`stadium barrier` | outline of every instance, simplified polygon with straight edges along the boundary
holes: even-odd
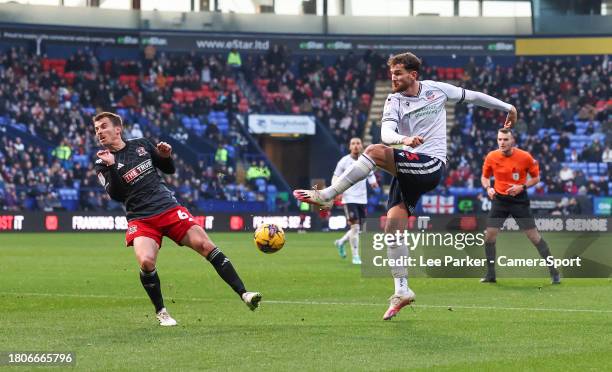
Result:
[[[463,214],[488,213],[491,207],[491,202],[488,198],[484,197],[481,189],[451,188],[449,195],[428,194],[424,195],[417,206],[417,214]],[[576,214],[597,215],[610,216],[610,201],[612,198],[568,195],[530,195],[530,208],[535,215],[548,215],[557,211],[562,211],[570,206],[570,202],[573,202],[571,214]]]
[[[0,216],[0,233],[19,232],[102,232],[125,231],[127,227],[126,216],[115,213],[95,212],[33,212],[15,213],[3,212]],[[308,231],[343,231],[347,226],[345,215],[337,214],[322,219],[318,214],[282,214],[214,213],[205,215],[194,212],[195,221],[209,231],[217,232],[252,231],[262,223],[274,223],[289,231],[303,230]],[[406,222],[407,229],[413,231],[483,231],[486,225],[486,214],[448,215],[436,215],[432,214],[409,218]],[[539,230],[546,232],[582,232],[609,233],[612,221],[612,217],[586,215],[574,216],[536,216],[536,223]],[[380,214],[371,214],[367,221],[377,221],[377,226],[369,226],[370,231],[380,229],[385,225],[385,216]],[[502,229],[510,231],[518,231],[518,225],[510,218]]]
[[[446,56],[450,53],[467,56],[478,55],[515,55],[515,37],[438,37],[434,38],[391,36],[341,36],[337,35],[327,36],[272,34],[259,34],[255,35],[242,33],[171,32],[130,30],[104,30],[81,27],[75,27],[69,31],[43,26],[28,26],[14,25],[3,25],[0,35],[0,40],[15,42],[19,41],[40,40],[44,42],[63,43],[78,45],[95,45],[120,47],[143,48],[150,45],[161,51],[182,51],[227,52],[236,48],[240,53],[257,52],[267,52],[274,44],[285,45],[291,50],[301,54],[345,54],[350,51],[363,51],[367,50],[393,52],[412,50],[420,54]]]

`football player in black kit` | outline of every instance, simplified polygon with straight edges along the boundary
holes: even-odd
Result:
[[[155,307],[157,318],[161,326],[173,326],[178,324],[168,313],[164,305],[159,278],[156,268],[157,256],[161,246],[163,236],[167,236],[178,244],[188,246],[208,260],[220,276],[241,298],[252,311],[258,307],[262,295],[256,292],[247,292],[243,283],[228,258],[215,246],[201,226],[197,224],[188,210],[179,204],[156,170],[158,169],[167,174],[174,174],[175,168],[172,157],[172,147],[163,141],[154,146],[150,141],[142,138],[129,140],[122,139],[123,124],[120,116],[109,112],[102,112],[94,117],[95,135],[104,149],[97,152],[95,169],[100,181],[111,198],[124,204],[128,223],[126,235],[126,246],[133,246],[140,269],[140,280]]]

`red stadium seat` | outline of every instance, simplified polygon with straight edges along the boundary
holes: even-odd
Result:
[[[458,79],[463,79],[464,73],[464,69],[462,68],[455,68],[455,78]]]
[[[64,77],[69,85],[73,85],[76,74],[73,72],[68,72],[70,73],[65,73],[63,77]]]
[[[450,80],[454,80],[455,78],[455,69],[453,68],[447,68],[446,67],[445,72],[446,79]]]

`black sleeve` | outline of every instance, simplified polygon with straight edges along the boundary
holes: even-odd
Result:
[[[167,174],[171,174],[175,173],[175,167],[174,162],[172,156],[165,158],[161,157],[158,152],[157,149],[150,141],[146,140],[148,149],[152,159],[153,165],[164,173]]]
[[[124,202],[125,198],[125,189],[122,184],[122,179],[117,170],[117,165],[116,163],[109,167],[102,164],[96,164],[96,172],[98,176],[106,191],[112,199],[120,202]]]

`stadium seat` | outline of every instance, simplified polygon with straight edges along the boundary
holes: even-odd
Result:
[[[72,211],[77,210],[79,201],[78,192],[76,189],[68,188],[63,188],[58,190],[59,197],[62,207],[67,210]]]
[[[608,173],[608,163],[605,163],[601,162],[603,163],[599,163],[599,174],[602,175],[607,175]]]

